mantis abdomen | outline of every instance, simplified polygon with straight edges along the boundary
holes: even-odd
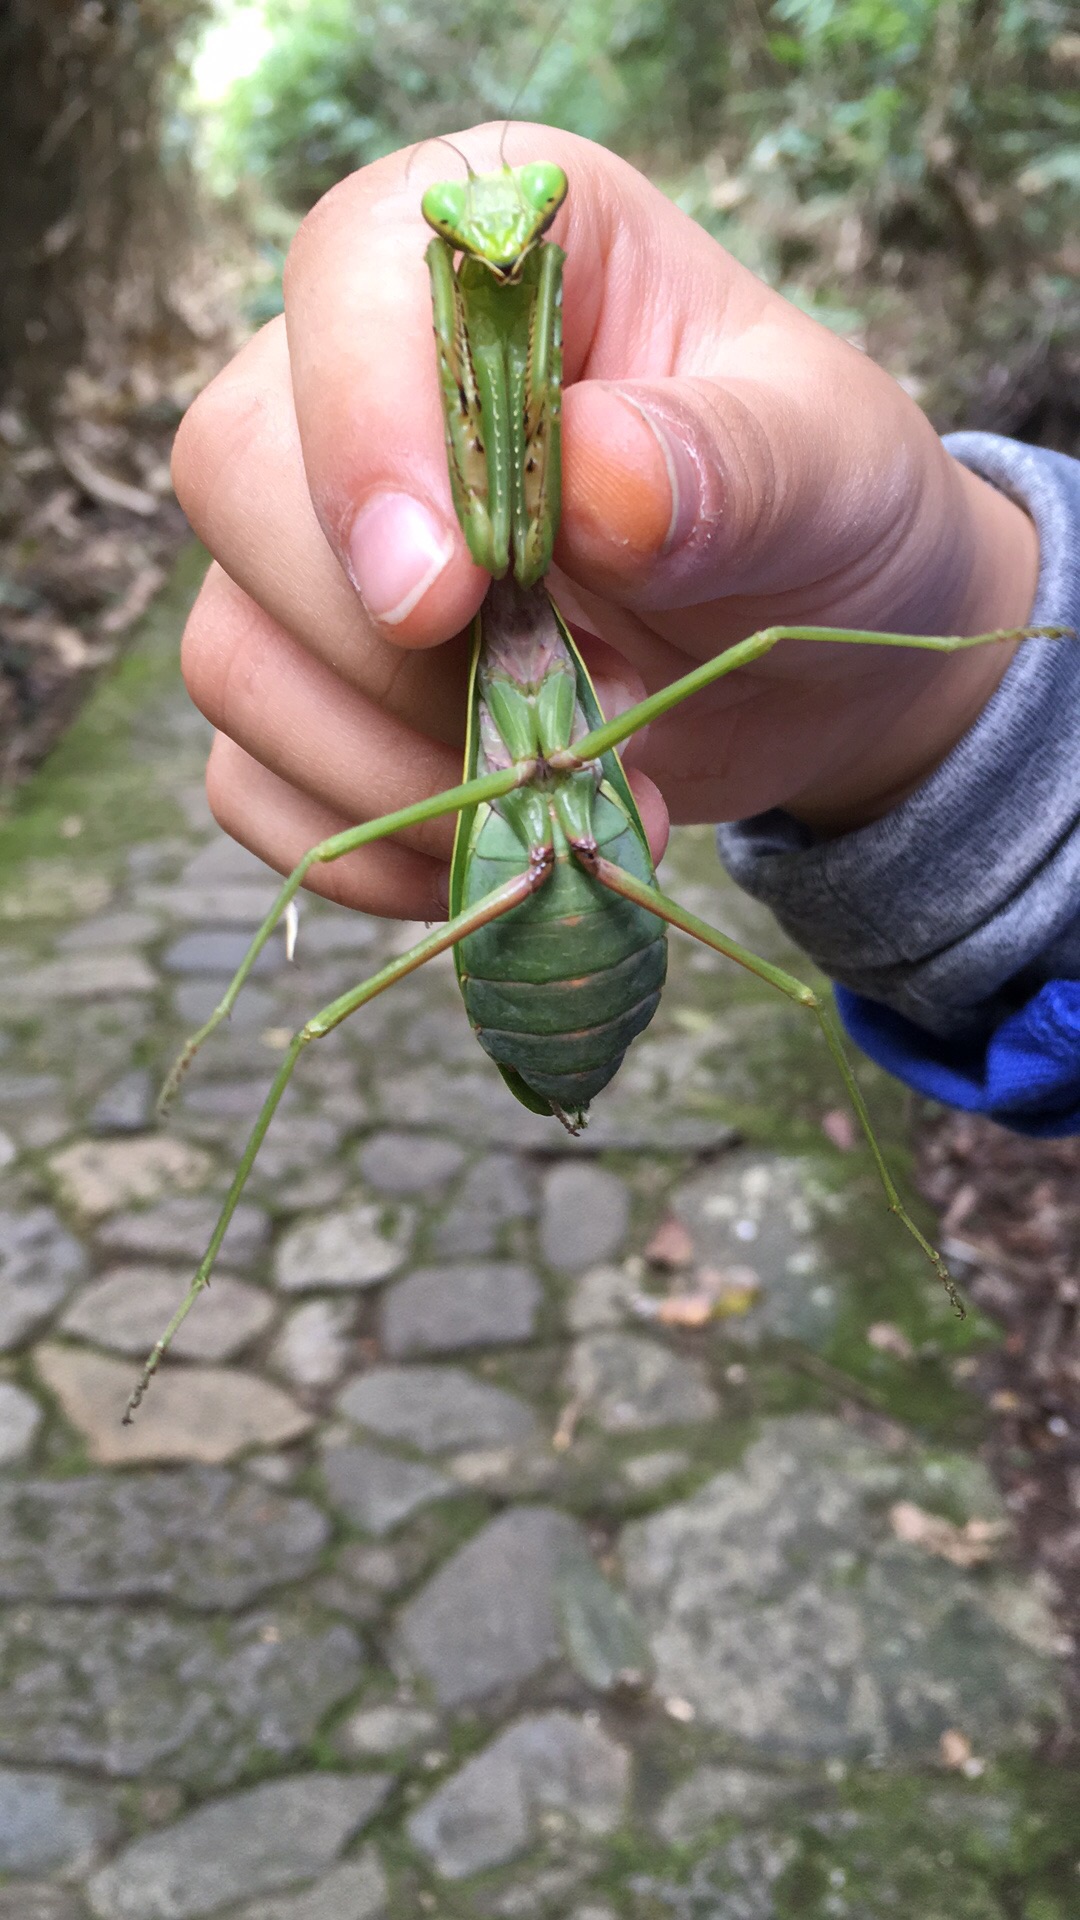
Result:
[[[520,907],[469,936],[460,947],[460,977],[466,1010],[482,1046],[500,1066],[517,1074],[533,1094],[567,1112],[581,1112],[615,1074],[632,1039],[646,1027],[658,1004],[666,969],[666,939],[657,917],[599,885],[574,857],[552,807],[554,860],[548,880]],[[506,822],[490,810],[474,842],[463,904],[471,905],[521,870],[521,844]],[[607,858],[652,885],[652,865],[622,807],[601,790],[594,800],[593,829],[597,847]]]

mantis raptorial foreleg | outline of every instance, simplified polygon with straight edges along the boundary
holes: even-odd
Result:
[[[548,879],[551,868],[550,848],[528,868],[465,912],[444,924],[361,984],[337,998],[305,1023],[292,1038],[258,1116],[223,1204],[205,1255],[186,1295],[163,1334],[153,1347],[125,1410],[124,1424],[130,1424],[173,1337],[209,1281],[216,1258],[260,1147],[302,1051],[312,1041],[325,1036],[370,1000],[462,939],[520,905]]]

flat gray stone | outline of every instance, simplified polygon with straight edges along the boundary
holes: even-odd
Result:
[[[631,1194],[625,1182],[604,1168],[586,1163],[567,1162],[553,1167],[545,1176],[540,1227],[541,1255],[547,1265],[559,1272],[573,1273],[615,1257],[622,1247],[629,1225]]]
[[[0,1080],[0,1107],[7,1113],[17,1113],[21,1109],[50,1104],[63,1096],[64,1084],[59,1075],[48,1073],[20,1073],[7,1068]]]
[[[385,1920],[388,1915],[389,1888],[386,1876],[374,1848],[369,1848],[360,1857],[333,1868],[313,1886],[302,1892],[272,1895],[244,1905],[235,1915],[235,1920]]]
[[[476,1260],[419,1268],[392,1286],[382,1302],[380,1324],[382,1350],[392,1359],[523,1343],[531,1338],[535,1331],[542,1295],[539,1281],[531,1268],[515,1262]]]
[[[759,1283],[761,1290],[747,1311],[724,1318],[724,1339],[753,1345],[768,1337],[794,1339],[818,1347],[831,1335],[840,1303],[838,1289],[830,1279],[814,1234],[808,1168],[804,1161],[740,1149],[676,1189],[671,1198],[672,1212],[690,1230],[697,1264],[725,1274],[733,1269],[739,1276]]]
[[[223,881],[264,883],[279,891],[282,879],[256,855],[224,833],[216,832],[183,866],[183,881],[194,884]]]
[[[113,1795],[97,1787],[53,1773],[0,1767],[0,1873],[29,1874],[56,1872],[85,1873],[117,1836],[119,1824]]]
[[[401,1267],[408,1252],[413,1226],[412,1210],[383,1202],[357,1204],[298,1223],[285,1234],[277,1250],[274,1265],[276,1284],[285,1291],[317,1290],[329,1288],[363,1289],[380,1283]]]
[[[137,910],[116,911],[96,919],[82,920],[62,934],[55,943],[56,952],[76,953],[103,948],[133,948],[153,940],[161,929],[157,916]]]
[[[202,1807],[171,1826],[137,1839],[91,1881],[88,1890],[94,1914],[101,1920],[192,1920],[241,1899],[277,1891],[314,1876],[332,1865],[348,1840],[371,1818],[385,1794],[388,1782],[378,1775],[346,1775],[319,1772],[263,1784]]]
[[[689,1873],[665,1878],[648,1874],[634,1874],[630,1880],[630,1891],[644,1902],[644,1910],[681,1916],[706,1916],[720,1920],[781,1920],[774,1892],[785,1874],[794,1864],[801,1848],[795,1836],[769,1830],[741,1833],[694,1864]],[[886,1920],[887,1908],[875,1906],[873,1914],[861,1904],[857,1910],[846,1902],[852,1920],[858,1911],[858,1920]],[[970,1920],[998,1920],[982,1905],[970,1915]],[[899,1911],[905,1911],[904,1895],[900,1896]],[[818,1910],[828,1914],[828,1904]],[[832,1909],[843,1915],[843,1906]],[[871,1876],[876,1885],[878,1877],[876,1871]]]
[[[15,1350],[40,1331],[87,1270],[86,1255],[79,1241],[65,1229],[54,1210],[42,1205],[23,1212],[0,1211],[0,1353]]]
[[[167,1599],[182,1606],[214,1610],[241,1607],[277,1585],[297,1580],[314,1568],[329,1535],[329,1523],[312,1503],[259,1486],[238,1473],[215,1468],[188,1468],[126,1477],[97,1473],[66,1479],[0,1483],[0,1598],[11,1601],[79,1601]]]
[[[0,1886],[0,1920],[85,1920],[85,1909],[76,1892],[42,1882],[30,1883],[22,1879],[18,1882]]]
[[[423,1708],[389,1704],[360,1710],[349,1718],[338,1731],[336,1741],[344,1755],[366,1759],[390,1756],[410,1752],[437,1739],[440,1730],[437,1716]]]
[[[602,1329],[625,1328],[634,1318],[634,1304],[641,1296],[643,1285],[643,1264],[638,1257],[632,1257],[619,1265],[605,1264],[590,1268],[575,1281],[565,1316],[571,1331],[581,1333]]]
[[[414,1581],[425,1565],[429,1554],[420,1538],[405,1536],[394,1542],[379,1544],[352,1542],[344,1548],[338,1558],[337,1570],[343,1581],[381,1596],[395,1594]]]
[[[630,1779],[630,1755],[597,1726],[561,1710],[521,1718],[455,1773],[408,1821],[409,1834],[445,1879],[460,1879],[511,1860],[538,1838],[553,1819],[581,1835],[599,1838],[617,1829],[625,1811]]]
[[[238,1146],[255,1122],[265,1102],[268,1086],[266,1076],[249,1076],[243,1078],[202,1080],[186,1085],[176,1109],[176,1120],[186,1125],[197,1122],[206,1135]],[[294,1085],[286,1089],[276,1112],[276,1116],[287,1116],[286,1125],[298,1116],[299,1094]]]
[[[90,1115],[90,1129],[99,1136],[142,1132],[152,1124],[155,1108],[156,1090],[152,1076],[146,1068],[137,1068],[126,1073],[108,1087],[97,1099]]]
[[[337,1398],[337,1410],[347,1418],[389,1440],[405,1443],[424,1453],[452,1452],[464,1447],[508,1445],[534,1436],[538,1429],[534,1413],[526,1401],[456,1366],[377,1366],[348,1384]]]
[[[387,1131],[375,1135],[361,1146],[357,1158],[358,1169],[365,1181],[378,1191],[394,1194],[425,1193],[441,1186],[460,1169],[465,1159],[464,1149],[456,1142],[438,1135]]]
[[[308,895],[302,895],[300,902],[300,925],[297,944],[297,959],[304,961],[365,953],[377,944],[386,926],[385,921],[343,908],[313,906]]]
[[[656,1828],[661,1837],[673,1845],[684,1845],[693,1841],[721,1819],[734,1819],[744,1824],[761,1820],[800,1790],[798,1782],[734,1766],[705,1764],[698,1767],[672,1790],[663,1802],[655,1819]]]
[[[218,928],[196,929],[182,935],[168,946],[162,960],[163,969],[170,974],[219,977],[223,985],[237,972],[248,951],[251,940],[246,933]],[[276,942],[272,939],[262,950],[251,969],[249,977],[272,974],[285,964],[283,936]]]
[[[886,1515],[897,1499],[956,1506],[975,1490],[975,1517],[996,1519],[1001,1510],[990,1481],[962,1456],[951,1472],[939,1458],[922,1465],[861,1440],[837,1419],[804,1413],[772,1421],[738,1466],[716,1476],[693,1497],[626,1529],[621,1545],[626,1581],[652,1643],[659,1692],[689,1700],[701,1722],[761,1751],[799,1762],[820,1757],[933,1753],[943,1730],[960,1726],[981,1756],[1033,1741],[1039,1718],[1059,1711],[1052,1628],[1036,1589],[996,1570],[963,1571],[894,1538]]]
[[[665,1449],[639,1455],[622,1461],[621,1472],[629,1485],[640,1491],[651,1492],[661,1487],[675,1477],[687,1472],[693,1465],[693,1458],[688,1452],[676,1449]]]
[[[109,903],[113,889],[105,875],[88,870],[86,861],[38,858],[27,861],[20,868],[17,884],[6,886],[0,901],[0,920],[13,921],[41,919],[67,920],[101,912]]]
[[[441,1257],[494,1254],[498,1249],[501,1232],[511,1221],[527,1219],[536,1211],[535,1184],[520,1160],[510,1153],[487,1154],[470,1169],[455,1196],[451,1207],[439,1223],[433,1241],[433,1251]]]
[[[459,1490],[448,1476],[425,1465],[364,1445],[345,1445],[328,1448],[324,1454],[323,1469],[329,1500],[356,1525],[378,1538],[389,1533],[421,1507]]]
[[[447,1123],[468,1146],[519,1147],[561,1157],[608,1151],[703,1152],[719,1150],[734,1137],[734,1129],[714,1119],[690,1114],[644,1090],[622,1091],[627,1067],[591,1108],[588,1127],[578,1139],[571,1139],[554,1118],[535,1115],[515,1101],[491,1065],[473,1069],[428,1064],[403,1071],[397,1067],[380,1079],[376,1087],[382,1111],[400,1125],[430,1126],[433,1113],[448,1116]]]
[[[149,1351],[188,1290],[190,1270],[144,1265],[115,1268],[81,1290],[60,1319],[60,1329],[116,1352],[141,1358]],[[275,1302],[264,1290],[225,1274],[218,1274],[176,1334],[171,1350],[177,1359],[226,1360],[241,1352],[264,1330],[275,1314]]]
[[[220,1211],[220,1202],[210,1197],[179,1195],[144,1210],[118,1213],[99,1223],[94,1234],[97,1244],[109,1254],[164,1258],[197,1263],[205,1253]],[[228,1227],[219,1257],[218,1268],[245,1268],[259,1257],[270,1239],[270,1222],[264,1211],[249,1202],[241,1200]]]
[[[148,886],[142,889],[141,900],[147,909],[184,923],[200,922],[249,928],[253,931],[264,918],[274,900],[278,887],[276,882],[238,882],[230,884],[210,881]]]
[[[43,1006],[59,1001],[112,999],[128,994],[142,994],[154,991],[159,984],[157,974],[140,953],[122,950],[75,954],[37,964],[31,972],[9,979],[5,984],[6,997],[16,1005]]]
[[[214,1168],[209,1156],[197,1147],[163,1133],[110,1139],[76,1141],[51,1156],[50,1166],[65,1201],[76,1213],[89,1221],[128,1206],[156,1201],[170,1191],[186,1191],[206,1186]]]
[[[569,1663],[593,1690],[605,1694],[628,1688],[641,1691],[653,1674],[650,1650],[641,1627],[625,1594],[606,1577],[590,1554],[584,1551],[563,1556],[557,1572],[556,1595],[562,1643]]]
[[[351,1118],[342,1122],[323,1109],[316,1112],[292,1113],[283,1125],[272,1126],[260,1149],[253,1173],[259,1187],[275,1205],[300,1213],[307,1205],[302,1196],[307,1186],[313,1186],[330,1175],[338,1176],[342,1171],[332,1165],[346,1135],[358,1123]],[[320,1208],[326,1203],[321,1197],[310,1204]],[[393,1220],[392,1210],[387,1208],[388,1219]]]
[[[35,1367],[40,1378],[59,1401],[67,1419],[83,1435],[90,1457],[98,1464],[127,1466],[150,1462],[199,1462],[218,1465],[254,1448],[275,1448],[302,1437],[314,1425],[313,1418],[282,1390],[257,1375],[236,1368],[179,1365],[160,1371],[133,1424],[123,1425],[121,1418],[133,1384],[131,1362],[113,1360],[84,1348],[45,1343],[34,1350]]]
[[[250,1766],[253,1753],[282,1760],[307,1748],[325,1714],[355,1690],[362,1669],[353,1629],[340,1622],[323,1628],[285,1610],[268,1608],[234,1619],[169,1617],[161,1608],[42,1606],[29,1603],[11,1611],[0,1624],[0,1758],[21,1766],[68,1766],[139,1780],[153,1772],[203,1789],[230,1784]]]
[[[14,1464],[24,1459],[30,1451],[42,1419],[42,1409],[34,1397],[10,1381],[0,1380],[0,1465]]]
[[[218,979],[193,976],[180,977],[172,988],[170,996],[173,1014],[182,1027],[189,1031],[201,1027],[214,1011],[221,998],[223,982]],[[254,1038],[275,1021],[276,1006],[272,991],[267,984],[249,981],[235,1003],[229,1021],[231,1037],[242,1035]],[[218,1061],[220,1065],[221,1052],[219,1048]]]
[[[317,1298],[302,1303],[290,1313],[271,1350],[270,1361],[275,1370],[297,1388],[307,1389],[328,1387],[338,1381],[348,1365],[351,1348],[350,1338],[356,1315],[355,1305],[350,1298],[329,1299]]]
[[[678,1354],[645,1335],[614,1332],[598,1332],[578,1340],[572,1351],[569,1372],[569,1391],[601,1429],[611,1433],[630,1432],[715,1419],[721,1406],[699,1363]]]
[[[400,1612],[400,1639],[408,1660],[428,1680],[440,1705],[457,1706],[520,1686],[561,1654],[557,1586],[561,1562],[588,1549],[582,1529],[566,1515],[548,1507],[514,1507],[497,1516],[454,1554]]]

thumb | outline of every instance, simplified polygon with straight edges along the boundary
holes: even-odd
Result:
[[[642,611],[693,607],[731,596],[776,596],[828,580],[834,593],[838,576],[882,537],[873,503],[883,496],[866,479],[883,458],[880,447],[854,445],[859,432],[830,423],[811,365],[792,368],[789,360],[782,386],[763,377],[673,378],[621,382],[583,381],[568,389],[564,403],[565,481],[558,563],[579,583],[613,602]],[[879,408],[866,410],[884,435]]]

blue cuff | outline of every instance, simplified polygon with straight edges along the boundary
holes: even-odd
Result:
[[[856,1044],[879,1065],[917,1091],[958,1109],[984,1115],[1013,1131],[1038,1138],[1054,1138],[1080,1133],[1080,981],[1065,979],[1046,982],[1021,1009],[1005,1018],[990,1035],[980,1041],[936,1038],[898,1012],[839,985],[834,997],[846,1030]]]

